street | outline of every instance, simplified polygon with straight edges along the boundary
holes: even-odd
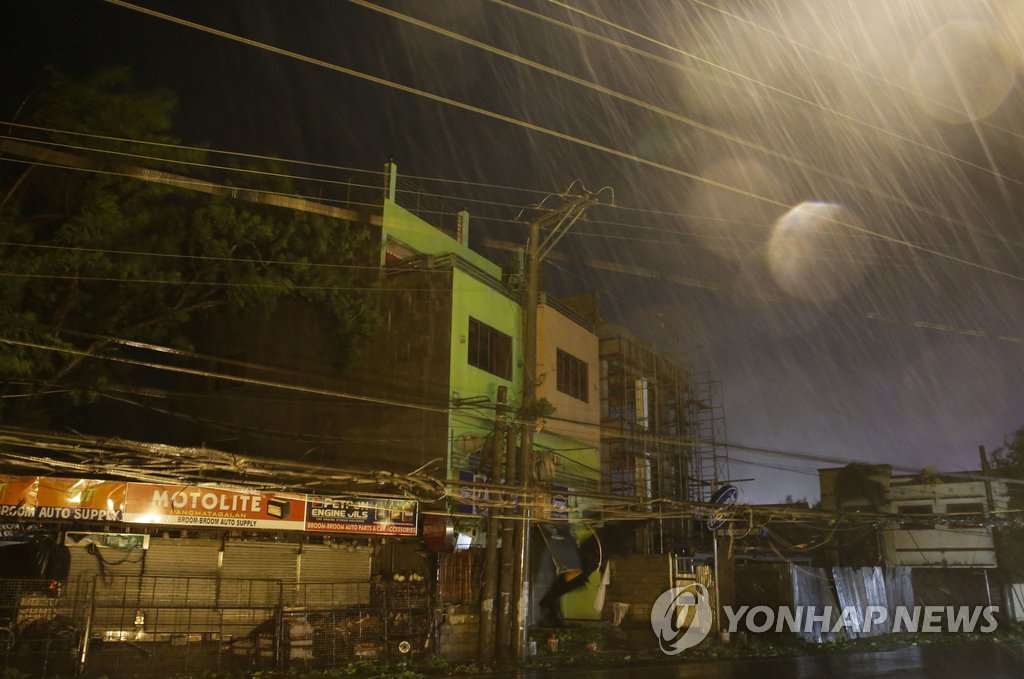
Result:
[[[912,646],[896,650],[865,653],[841,653],[829,655],[720,661],[681,662],[653,667],[621,668],[573,672],[573,677],[598,679],[627,676],[649,679],[735,679],[755,677],[759,679],[871,679],[885,677],[898,677],[902,679],[940,679],[979,676],[988,679],[1017,678],[1024,677],[1024,643],[994,645],[986,644],[951,646]],[[519,676],[534,677],[547,676],[550,672],[529,672]]]

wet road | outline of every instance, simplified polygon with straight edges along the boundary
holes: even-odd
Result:
[[[555,671],[559,674],[579,679],[615,679],[626,676],[656,679],[858,679],[880,678],[917,679],[970,679],[976,677],[988,679],[1024,679],[1024,644],[979,644],[956,646],[908,647],[891,651],[864,653],[843,653],[830,655],[726,661],[686,662],[666,666],[566,672],[563,668]],[[551,673],[523,673],[530,679],[538,679]]]

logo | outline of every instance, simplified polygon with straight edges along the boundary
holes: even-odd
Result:
[[[96,488],[88,488],[81,490],[73,488],[66,491],[66,498],[69,503],[76,503],[84,505],[91,505],[95,498],[97,490]]]
[[[892,611],[885,606],[847,606],[838,611],[830,606],[818,607],[782,607],[777,610],[763,606],[724,607],[724,615],[728,623],[728,631],[732,633],[742,630],[753,633],[775,632],[808,633],[828,632],[835,634],[844,631],[854,635],[876,633],[936,633],[940,632],[991,633],[998,628],[999,607],[995,606],[895,606]]]
[[[661,594],[654,604],[651,613],[651,623],[653,631],[658,638],[661,651],[667,655],[675,655],[698,644],[706,638],[711,628],[712,620],[712,612],[707,589],[703,585],[696,583],[668,590]]]

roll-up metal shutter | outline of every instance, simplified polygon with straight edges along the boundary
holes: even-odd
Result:
[[[241,542],[230,542],[225,545],[221,570],[219,601],[222,613],[224,637],[244,636],[262,622],[273,617],[275,608],[281,604],[294,605],[298,545],[289,543]]]
[[[320,545],[303,545],[299,559],[299,579],[303,582],[330,581],[343,582],[366,582],[370,579],[371,565],[371,551],[365,548],[352,551],[342,548],[336,548]]]
[[[371,552],[368,548],[351,551],[319,545],[304,545],[299,556],[299,569],[300,583],[297,604],[312,609],[332,609],[344,606],[361,604],[365,605],[370,603],[369,582],[371,567]]]
[[[226,543],[221,570],[221,601],[231,607],[240,606],[261,607],[278,605],[282,600],[282,591],[288,589],[287,585],[282,589],[281,583],[294,583],[297,575],[297,544],[283,543]]]
[[[144,576],[202,577],[216,577],[218,573],[218,559],[221,542],[219,538],[206,537],[202,538],[170,538],[153,536],[150,541],[150,545],[145,558]]]
[[[110,635],[127,634],[135,630],[135,614],[140,597],[141,579],[144,550],[138,549],[127,552],[95,547],[91,549],[86,545],[68,545],[71,558],[67,594],[81,601],[91,600],[93,611],[93,628],[100,634]]]
[[[94,577],[98,582],[97,587],[101,589],[109,583],[111,591],[122,593],[126,579],[133,579],[136,584],[141,573],[145,550],[137,549],[127,552],[92,546],[83,544],[68,546],[71,559],[67,586],[76,590],[87,591],[91,589]],[[119,581],[116,586],[113,581]]]
[[[269,579],[293,582],[297,579],[297,556],[299,545],[288,543],[230,542],[225,545],[223,562],[221,573],[224,579]]]
[[[208,633],[220,630],[220,618],[218,611],[218,565],[220,540],[212,537],[186,538],[152,537],[145,559],[138,607],[144,612],[145,632],[154,634]]]

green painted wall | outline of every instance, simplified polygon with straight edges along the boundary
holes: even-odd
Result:
[[[521,330],[522,311],[519,305],[489,284],[457,268],[453,277],[452,329],[451,338],[450,389],[452,398],[469,399],[486,396],[491,405],[496,401],[498,386],[507,386],[508,402],[513,406],[519,403],[522,389],[522,353]],[[470,316],[512,337],[512,380],[506,380],[485,370],[470,365],[468,361],[468,333]],[[481,408],[466,407],[453,411],[451,418],[451,435],[454,440],[468,431],[484,435],[492,431],[494,408],[485,406]],[[450,471],[457,474],[458,465]]]
[[[384,264],[384,249],[388,236],[392,236],[416,251],[424,254],[435,255],[454,253],[498,281],[501,281],[501,267],[468,247],[389,200],[385,200],[383,207],[381,264]]]

